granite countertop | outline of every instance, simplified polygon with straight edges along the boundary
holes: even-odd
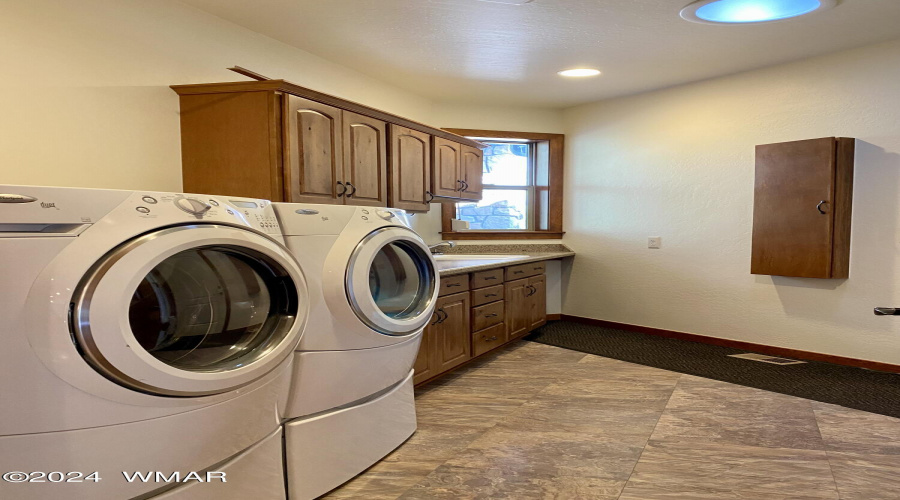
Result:
[[[444,277],[504,267],[512,265],[571,257],[575,256],[575,252],[561,244],[515,244],[513,245],[460,245],[451,249],[445,253],[436,255],[439,274]],[[462,260],[454,260],[458,256]],[[501,259],[496,257],[505,257]]]

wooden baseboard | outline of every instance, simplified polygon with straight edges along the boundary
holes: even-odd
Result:
[[[547,320],[550,321],[555,321],[560,320],[562,315],[560,314],[547,314]]]
[[[562,314],[560,319],[585,324],[636,332],[664,337],[703,343],[790,358],[824,362],[873,370],[895,373],[900,373],[900,365],[813,352],[714,337],[629,324]]]

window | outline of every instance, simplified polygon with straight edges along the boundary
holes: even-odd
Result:
[[[471,230],[533,230],[535,226],[534,221],[534,160],[535,144],[530,142],[517,142],[485,141],[488,147],[484,149],[483,186],[483,200],[476,202],[461,202],[456,204],[456,213],[455,218],[469,222]]]
[[[483,171],[483,198],[478,202],[469,201],[443,205],[443,235],[445,239],[505,239],[560,238],[562,234],[562,173],[563,135],[475,130],[445,129],[451,132],[477,140],[485,144]],[[451,231],[451,219],[468,221],[470,229],[465,231]]]

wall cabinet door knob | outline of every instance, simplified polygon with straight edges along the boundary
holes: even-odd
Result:
[[[345,186],[343,182],[339,181],[338,180],[337,185],[341,188],[340,192],[337,193],[337,197],[343,197],[347,191],[347,187]]]

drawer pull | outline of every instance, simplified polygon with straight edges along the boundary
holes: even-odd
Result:
[[[493,336],[488,338],[487,336],[483,336],[483,339],[488,342],[497,340],[498,338],[497,336]]]
[[[446,285],[447,288],[454,287],[462,286],[461,285],[461,283],[450,283]]]
[[[495,276],[488,276],[482,279],[487,280],[494,280],[498,278]]]
[[[538,267],[533,267],[533,270],[541,270],[544,268],[541,266],[536,266]]]
[[[522,270],[517,270],[512,274],[521,274],[525,272]]]
[[[490,318],[498,316],[498,313],[493,313],[483,316],[486,318]]]
[[[494,293],[490,294],[486,294],[485,297],[495,297],[499,295],[500,294]]]

